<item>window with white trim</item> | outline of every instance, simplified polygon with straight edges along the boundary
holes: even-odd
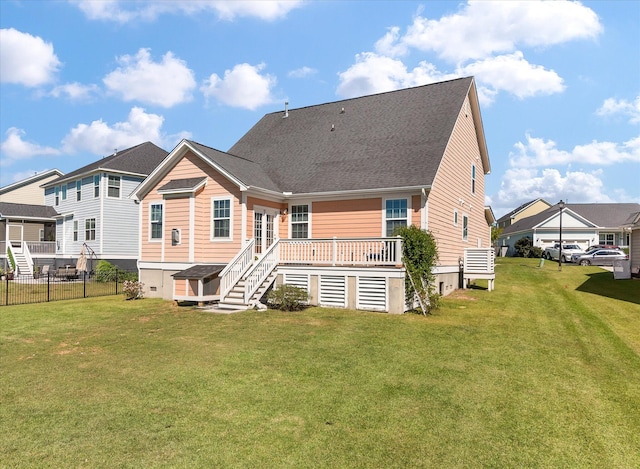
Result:
[[[85,240],[89,241],[91,240],[95,240],[96,238],[96,219],[94,218],[90,218],[85,220]]]
[[[81,180],[77,180],[79,181],[76,181],[76,201],[81,201],[81,188],[82,184]]]
[[[300,239],[309,238],[309,206],[305,204],[306,205],[291,205],[291,238]]]
[[[39,240],[40,242],[44,242],[45,241],[44,236],[44,229],[39,229]]]
[[[73,239],[74,241],[78,241],[78,232],[79,224],[77,220],[74,220],[73,225]]]
[[[463,215],[462,226],[462,239],[463,241],[467,241],[468,239],[468,217],[467,215]]]
[[[599,233],[599,244],[606,245],[615,245],[615,233]]]
[[[453,222],[454,226],[458,226],[458,211],[459,210],[455,209],[454,210]]]
[[[67,185],[65,184],[64,183],[61,187],[62,196],[61,198],[63,201],[66,200],[67,196]]]
[[[55,190],[55,205],[58,206],[59,204],[59,194],[60,188],[57,186],[56,185],[54,192]]]
[[[475,164],[473,164],[471,170],[472,168],[471,183],[471,193],[474,194],[475,194],[476,182],[476,168]]]
[[[211,238],[215,240],[220,239],[231,239],[231,198],[226,198],[224,199],[212,199],[212,223]]]
[[[100,197],[100,175],[94,175],[94,198],[96,198]]]
[[[120,198],[121,176],[109,175],[108,178],[108,183],[107,196],[111,198]]]
[[[401,227],[408,226],[408,204],[407,199],[387,199],[385,202],[385,236],[393,236],[397,228]]]
[[[156,204],[150,204],[150,240],[161,240],[163,236],[163,203],[158,203]]]

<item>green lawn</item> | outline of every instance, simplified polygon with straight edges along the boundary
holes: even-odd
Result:
[[[294,313],[252,311],[223,316],[155,300],[126,301],[120,296],[0,308],[0,467],[129,467],[374,468],[447,467],[566,467],[623,468],[638,467],[640,459],[640,280],[613,280],[613,275],[595,267],[566,266],[561,273],[552,262],[538,268],[538,260],[498,258],[495,292],[475,288],[449,296],[433,316],[387,314],[316,308]]]

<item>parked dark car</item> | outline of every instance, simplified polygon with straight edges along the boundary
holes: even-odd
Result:
[[[589,265],[608,266],[613,265],[614,260],[628,260],[628,255],[619,249],[597,249],[576,258],[575,262],[580,265]]]

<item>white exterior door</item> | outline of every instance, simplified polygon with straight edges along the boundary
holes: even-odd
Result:
[[[254,207],[254,231],[253,235],[255,240],[256,254],[260,255],[265,252],[272,245],[274,240],[278,237],[276,218],[278,215],[278,211],[270,208]]]

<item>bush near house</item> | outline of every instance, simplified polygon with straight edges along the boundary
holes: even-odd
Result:
[[[540,247],[534,246],[531,237],[524,237],[519,240],[515,243],[514,247],[516,251],[516,257],[533,258],[538,258],[542,257],[543,251]]]

